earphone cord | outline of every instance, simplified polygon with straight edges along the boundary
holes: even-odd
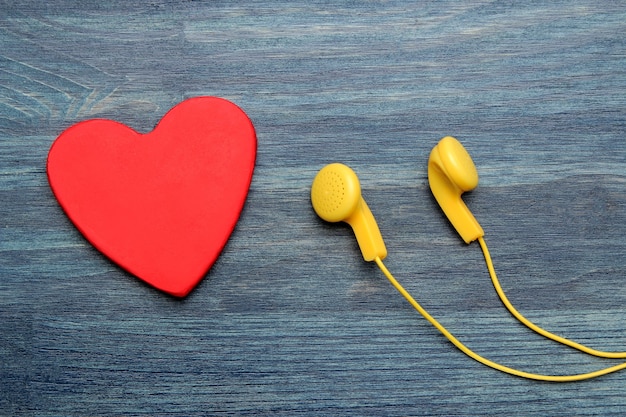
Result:
[[[480,237],[478,241],[482,249],[483,253],[492,282],[495,289],[502,302],[513,316],[530,329],[547,338],[557,342],[594,356],[605,358],[621,359],[626,358],[626,352],[611,352],[601,351],[594,349],[554,334],[539,327],[527,319],[515,309],[506,296],[500,284],[496,274],[490,254],[485,243],[484,238]]]
[[[380,258],[376,257],[375,262],[390,282],[419,313],[445,336],[448,340],[469,357],[485,365],[500,371],[517,376],[529,379],[554,382],[570,382],[588,379],[604,375],[624,369],[626,369],[626,362],[621,364],[588,373],[569,375],[544,375],[531,373],[518,370],[496,363],[477,354],[467,347],[457,339],[442,325],[435,319],[404,289],[387,269]]]

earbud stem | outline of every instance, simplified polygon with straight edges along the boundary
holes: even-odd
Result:
[[[366,261],[372,261],[377,258],[384,259],[387,255],[387,251],[381,233],[372,213],[363,198],[360,198],[357,209],[354,212],[346,221],[352,228],[355,234],[363,256]]]

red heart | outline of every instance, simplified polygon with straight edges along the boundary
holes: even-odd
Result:
[[[229,101],[213,97],[195,97],[180,103],[167,113],[151,133],[141,134],[118,122],[100,119],[84,121],[70,127],[57,138],[49,152],[47,165],[48,179],[55,196],[72,222],[94,246],[123,268],[160,290],[179,297],[186,296],[203,277],[218,257],[233,230],[242,210],[252,178],[256,156],[256,135],[251,121],[241,109]]]

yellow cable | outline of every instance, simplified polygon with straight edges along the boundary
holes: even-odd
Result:
[[[506,296],[499,282],[486,244],[483,237],[479,237],[478,241],[482,249],[492,282],[498,295],[505,306],[513,316],[530,329],[547,338],[557,342],[594,356],[605,358],[621,359],[626,358],[626,352],[609,352],[597,350],[554,334],[536,325],[527,319],[515,309]]]
[[[487,366],[506,373],[525,378],[544,381],[559,382],[570,382],[588,379],[604,375],[624,369],[626,369],[626,362],[621,364],[596,371],[588,373],[572,375],[545,375],[530,373],[518,370],[496,363],[477,354],[467,347],[457,339],[435,319],[418,303],[412,297],[398,282],[387,269],[380,258],[376,256],[375,261],[380,269],[391,283],[417,311],[459,349],[468,356],[477,361]]]

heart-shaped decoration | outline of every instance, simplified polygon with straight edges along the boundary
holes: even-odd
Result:
[[[213,97],[196,97],[184,101],[170,110],[151,133],[141,134],[122,124],[111,120],[95,119],[78,123],[65,130],[54,142],[49,152],[47,165],[48,179],[54,194],[71,221],[95,247],[124,269],[160,290],[178,297],[185,297],[204,276],[216,260],[231,234],[241,213],[252,178],[256,156],[256,136],[252,122],[240,108],[225,99]]]

